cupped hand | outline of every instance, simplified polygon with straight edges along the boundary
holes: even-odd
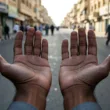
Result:
[[[3,75],[8,78],[13,82],[14,82],[15,86],[18,87],[22,86],[22,88],[27,87],[26,89],[33,86],[38,86],[47,91],[48,92],[50,88],[51,84],[51,74],[50,67],[48,61],[48,44],[47,40],[43,39],[43,41],[41,36],[42,36],[40,32],[35,32],[33,28],[30,28],[26,35],[26,40],[24,48],[24,54],[23,56],[22,48],[23,34],[22,32],[18,32],[18,33],[15,40],[14,51],[14,63],[12,64],[10,64],[3,59],[4,58],[0,56],[0,72],[2,72],[2,76]]]
[[[86,34],[84,29],[79,29],[78,33],[76,32],[72,32],[71,37],[71,44],[70,48],[71,56],[69,57],[68,45],[68,41],[66,40],[63,41],[62,46],[62,62],[60,71],[60,75],[59,79],[60,81],[60,85],[62,92],[67,90],[72,87],[76,87],[76,89],[79,85],[80,89],[82,87],[90,88],[94,89],[97,84],[103,79],[108,76],[108,75],[110,68],[110,57],[107,58],[102,64],[98,65],[97,54],[97,50],[96,37],[93,31],[91,30],[88,31],[88,36],[86,41]]]

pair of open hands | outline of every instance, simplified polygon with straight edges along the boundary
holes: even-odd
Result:
[[[108,75],[110,68],[110,57],[107,58],[102,64],[98,65],[97,56],[97,49],[96,38],[94,33],[91,29],[88,33],[88,43],[87,45],[86,34],[84,30],[85,29],[79,29],[78,33],[76,32],[72,32],[71,37],[71,47],[70,49],[71,55],[69,55],[68,46],[68,41],[64,40],[62,44],[62,62],[59,77],[59,81],[62,93],[71,87],[75,86],[75,87],[79,85],[83,87],[83,86],[87,88],[92,88],[94,89],[97,83],[98,83]],[[31,88],[31,86],[35,85],[40,87],[46,91],[48,95],[48,93],[51,85],[52,77],[52,76],[48,60],[48,44],[47,40],[43,39],[42,41],[42,36],[40,32],[35,32],[33,28],[31,28],[27,33],[26,37],[25,48],[25,55],[22,54],[22,47],[23,33],[19,31],[16,37],[14,48],[14,63],[10,64],[4,59],[0,55],[0,72],[1,72],[3,76],[7,77],[9,79],[15,84],[16,88],[20,87],[24,89],[25,88],[28,92],[28,88]],[[78,43],[79,40],[79,45]]]

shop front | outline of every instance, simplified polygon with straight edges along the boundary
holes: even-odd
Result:
[[[14,19],[14,24],[16,24],[16,23],[20,25],[22,22],[24,25],[25,19],[25,18],[23,14],[19,13],[18,12],[18,17]]]
[[[102,16],[102,22],[101,26],[103,29],[103,31],[105,31],[107,27],[110,23],[110,15],[109,17],[110,13],[110,5],[108,4],[106,5],[101,8],[100,9],[100,16]],[[109,5],[109,6],[108,7],[108,5]]]
[[[6,18],[8,14],[8,6],[4,3],[0,2],[0,39],[3,33],[4,29],[5,28],[3,28],[5,24]]]
[[[9,5],[8,10],[8,17],[6,21],[6,22],[10,29],[10,33],[13,33],[13,27],[15,23],[14,24],[14,20],[18,17],[18,11],[16,7]]]

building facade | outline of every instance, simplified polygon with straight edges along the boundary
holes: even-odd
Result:
[[[5,24],[6,19],[8,15],[8,7],[7,3],[8,5],[7,0],[0,0],[0,40],[2,38],[3,28],[3,27]]]
[[[2,36],[4,32],[4,27],[6,23],[8,25],[10,29],[10,33],[13,33],[13,28],[16,23],[19,24],[22,22],[25,24],[23,25],[27,25],[29,24],[31,26],[42,24],[43,24],[47,23],[46,19],[44,22],[44,18],[48,19],[49,21],[50,16],[49,18],[48,13],[45,7],[42,5],[41,0],[0,0],[0,39],[1,37]],[[42,8],[43,6],[43,10]]]
[[[110,0],[79,0],[75,6],[73,6],[73,9],[71,13],[74,13],[72,14],[73,22],[72,20],[68,21],[73,23],[71,24],[75,24],[77,26],[79,25],[81,27],[85,27],[88,31],[89,27],[90,23],[91,25],[91,22],[94,27],[96,32],[105,33],[106,27],[107,29],[108,24],[110,24]],[[66,19],[64,19],[63,23],[62,24],[64,25],[66,24],[64,24]],[[66,18],[68,16],[64,17]]]
[[[80,10],[79,8],[80,16],[80,27],[83,27],[87,29],[89,26],[89,18],[88,18],[90,10],[89,11],[90,6],[88,5],[91,3],[88,3],[92,0],[80,0],[79,2],[79,6]]]
[[[106,0],[100,0],[94,1],[96,0],[91,0],[90,3],[91,4],[90,7],[90,14],[89,18],[91,22],[94,26],[96,31],[99,32],[105,32],[106,28],[109,23],[108,12],[108,1]]]

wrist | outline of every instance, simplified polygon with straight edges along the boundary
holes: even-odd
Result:
[[[88,102],[96,102],[96,100],[94,94],[94,89],[90,87],[82,86],[80,85],[78,86],[79,85],[72,87],[64,91],[63,92],[64,100],[64,104],[65,110],[68,110],[66,109],[70,110],[74,108],[76,106],[83,103]]]
[[[46,105],[46,103],[47,91],[41,87],[40,86],[32,85],[30,86],[26,84],[27,85],[22,84],[24,85],[21,84],[16,86],[17,88],[17,90],[16,95],[14,101],[18,101],[25,102],[32,105],[38,109],[39,110],[44,110]]]

